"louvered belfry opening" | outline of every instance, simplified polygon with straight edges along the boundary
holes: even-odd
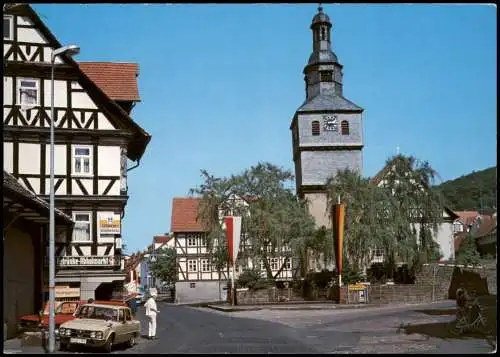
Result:
[[[345,120],[341,122],[341,134],[344,135],[349,135],[349,125],[348,121]]]
[[[312,134],[313,136],[317,136],[320,135],[320,122],[318,121],[313,121],[312,124]]]

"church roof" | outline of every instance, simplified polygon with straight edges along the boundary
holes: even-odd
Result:
[[[343,111],[351,111],[360,112],[364,110],[364,109],[343,97],[338,95],[325,94],[321,94],[306,102],[296,111],[299,112],[322,111],[338,110]]]

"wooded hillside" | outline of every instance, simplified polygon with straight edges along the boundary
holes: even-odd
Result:
[[[497,179],[496,166],[483,170],[479,171],[451,180],[442,183],[434,188],[441,192],[445,199],[448,206],[455,211],[473,210],[485,214],[490,214],[496,211]]]

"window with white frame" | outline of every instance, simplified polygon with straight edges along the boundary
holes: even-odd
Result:
[[[271,270],[278,270],[278,267],[279,263],[278,258],[271,258],[270,262]]]
[[[92,240],[91,231],[91,222],[92,214],[89,212],[73,212],[73,219],[75,223],[73,231],[73,241],[78,242],[89,242]]]
[[[12,16],[5,16],[4,14],[3,21],[3,36],[4,40],[12,40],[13,36],[13,21]]]
[[[202,272],[210,272],[210,268],[208,259],[204,259],[202,260],[201,261],[201,268]]]
[[[38,105],[39,99],[39,81],[35,79],[25,78],[20,78],[18,81],[18,88],[19,93],[18,98],[18,104],[22,106],[34,106]]]
[[[73,146],[73,174],[82,175],[90,175],[92,171],[91,150],[89,146]]]
[[[373,250],[373,254],[374,258],[378,258],[379,259],[384,257],[384,249],[380,248],[376,248],[374,249]]]
[[[188,260],[188,271],[191,272],[196,272],[197,270],[197,261],[195,260]]]
[[[285,266],[284,269],[289,270],[291,269],[291,258],[290,258],[285,262]]]
[[[197,245],[196,238],[194,237],[188,237],[187,241],[188,239],[187,245],[190,247],[192,247]]]

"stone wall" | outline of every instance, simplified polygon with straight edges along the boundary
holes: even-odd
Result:
[[[248,290],[238,289],[237,294],[237,301],[236,299],[238,305],[255,305],[273,303],[286,302],[295,299],[291,288],[284,289],[270,288],[268,289],[263,289],[254,291]]]
[[[484,265],[480,268],[463,267],[451,265],[428,265],[423,267],[421,272],[416,275],[415,284],[379,285],[372,285],[368,286],[368,295],[369,303],[423,303],[440,301],[448,299],[455,299],[455,293],[458,288],[462,287],[469,291],[475,291],[478,296],[491,295],[496,295],[496,264],[489,263]]]
[[[497,278],[496,262],[490,262],[479,268],[465,268],[458,266],[441,264],[423,266],[422,270],[416,275],[415,284],[373,285],[367,285],[367,293],[368,303],[378,304],[405,303],[411,304],[436,302],[448,299],[455,299],[455,292],[459,287],[463,287],[470,291],[475,290],[478,296],[487,295],[496,295]],[[265,304],[301,300],[291,288],[287,289],[270,288],[256,291],[246,290],[237,291],[237,305]],[[314,298],[307,300],[319,301],[323,295],[329,300],[338,300],[338,295],[323,291],[323,293],[315,294]]]

